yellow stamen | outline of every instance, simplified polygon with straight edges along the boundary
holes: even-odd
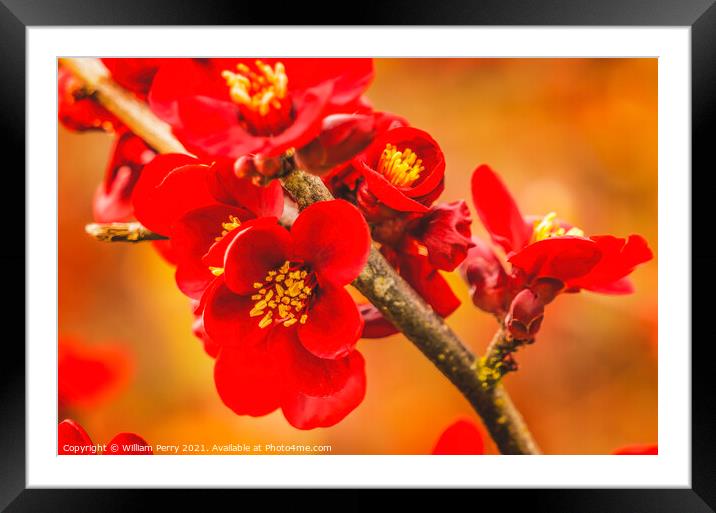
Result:
[[[401,153],[395,145],[387,144],[380,158],[378,165],[378,170],[389,181],[394,185],[400,187],[409,187],[420,177],[420,173],[425,169],[422,164],[422,160],[409,148],[404,148]]]
[[[574,226],[568,230],[558,224],[557,219],[556,221],[557,215],[555,212],[550,212],[539,221],[535,221],[533,229],[532,242],[543,240],[554,237],[565,236],[569,236],[584,237],[584,232],[580,229]]]
[[[241,221],[235,216],[229,214],[229,221],[221,223],[223,229],[220,236],[217,236],[214,240],[219,241],[231,231],[237,228],[241,225]]]
[[[215,276],[219,276],[223,274],[224,270],[225,269],[221,267],[217,267],[209,266],[209,269],[211,273]]]
[[[258,324],[262,328],[268,327],[274,322],[283,324],[286,328],[300,322],[305,325],[308,317],[305,313],[299,317],[299,312],[304,310],[313,291],[313,285],[305,280],[309,279],[309,273],[301,269],[292,268],[290,262],[286,261],[279,269],[270,271],[269,270],[262,283],[257,282],[252,285],[259,292],[250,296],[254,304],[249,313],[250,317],[262,317]]]
[[[288,79],[284,65],[278,61],[273,68],[259,60],[255,60],[256,73],[244,64],[237,65],[238,74],[228,70],[222,71],[221,75],[230,89],[230,98],[236,103],[258,113],[262,116],[266,116],[271,108],[278,109],[282,107],[281,100],[286,99]]]

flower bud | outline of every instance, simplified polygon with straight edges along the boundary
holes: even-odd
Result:
[[[528,340],[533,338],[539,330],[543,319],[544,311],[544,306],[537,295],[529,289],[525,289],[515,296],[510,306],[510,309],[505,320],[506,325],[510,333],[515,339],[522,340]]]
[[[473,246],[469,250],[466,258],[459,268],[464,279],[469,285],[473,303],[481,310],[501,316],[505,314],[509,300],[510,291],[508,287],[509,279],[501,263],[490,247],[477,238],[472,237]]]
[[[355,114],[335,114],[324,118],[321,134],[307,145],[299,149],[297,156],[300,165],[315,174],[322,175],[338,165],[351,159],[368,146],[375,134],[375,121],[373,115]]]
[[[564,290],[564,283],[557,278],[538,278],[530,287],[530,288],[537,296],[542,304],[546,305],[553,301],[558,294]]]

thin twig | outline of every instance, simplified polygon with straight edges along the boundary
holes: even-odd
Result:
[[[85,225],[85,231],[97,240],[105,242],[127,242],[134,243],[143,241],[166,240],[169,238],[149,230],[136,221],[132,223],[93,223]]]
[[[370,301],[460,390],[481,417],[490,434],[503,454],[538,454],[539,450],[522,418],[502,385],[485,380],[484,359],[479,360],[468,350],[445,322],[398,274],[374,247],[366,267],[353,284]],[[187,152],[174,137],[166,125],[157,119],[145,105],[113,82],[101,62],[95,59],[62,59],[64,63],[79,77],[86,81],[100,103],[108,109],[159,152]],[[317,201],[329,200],[333,197],[320,179],[300,170],[294,170],[282,178],[283,185],[301,209]]]

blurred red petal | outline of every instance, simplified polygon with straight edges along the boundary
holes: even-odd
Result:
[[[92,446],[92,442],[90,438],[83,428],[73,420],[67,419],[59,423],[58,428],[58,454],[62,455],[69,454],[93,454],[90,450]]]
[[[494,242],[502,247],[507,253],[519,250],[527,244],[531,236],[532,230],[531,226],[526,223],[515,201],[506,186],[492,169],[485,165],[481,165],[472,173],[472,192],[474,204],[482,223],[490,234]]]
[[[124,432],[118,434],[110,440],[106,446],[106,451],[102,453],[105,455],[143,455],[152,454],[152,447],[141,437],[134,433]]]
[[[484,444],[481,432],[473,422],[466,420],[458,420],[447,428],[441,435],[431,453],[438,455],[484,455]]]
[[[60,405],[64,407],[81,408],[93,407],[109,399],[128,385],[133,368],[133,361],[129,352],[123,345],[115,344],[88,345],[78,340],[67,337],[61,337],[58,344],[58,398]]]
[[[626,446],[616,449],[611,453],[614,455],[658,455],[658,445],[654,444],[640,444],[638,445],[632,445]]]

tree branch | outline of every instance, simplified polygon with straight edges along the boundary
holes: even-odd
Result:
[[[117,117],[133,132],[144,140],[150,146],[160,153],[188,153],[182,144],[173,136],[170,126],[155,116],[144,102],[140,101],[130,92],[120,86],[112,80],[107,69],[98,59],[90,58],[61,58],[61,64],[71,70],[73,74],[84,82],[88,93],[93,95],[103,106]]]
[[[503,454],[538,454],[539,450],[522,418],[502,386],[498,382],[485,379],[493,374],[484,364],[484,359],[478,361],[450,328],[395,270],[385,259],[376,248],[372,248],[367,265],[353,284],[393,324],[458,388],[481,417],[490,434]],[[282,179],[283,186],[293,197],[301,209],[315,202],[334,199],[319,177],[295,169]]]
[[[136,221],[132,223],[93,223],[85,225],[85,231],[97,240],[105,242],[127,242],[134,243],[143,241],[162,240],[166,240],[169,238],[149,230]]]
[[[503,454],[538,454],[539,450],[521,416],[500,384],[485,380],[486,369],[483,359],[479,360],[464,346],[456,335],[422,298],[405,282],[376,249],[372,248],[367,265],[353,284],[369,300],[458,388],[481,417],[490,434]],[[98,59],[63,59],[62,63],[70,68],[77,76],[85,81],[100,103],[124,122],[133,131],[161,153],[174,152],[186,153],[185,149],[173,136],[168,126],[156,118],[146,106],[111,80],[106,69]],[[293,170],[281,179],[284,187],[296,201],[300,210],[315,202],[333,199],[331,194],[319,178],[299,170]],[[149,237],[151,232],[141,227]],[[103,240],[131,240],[109,238]]]

